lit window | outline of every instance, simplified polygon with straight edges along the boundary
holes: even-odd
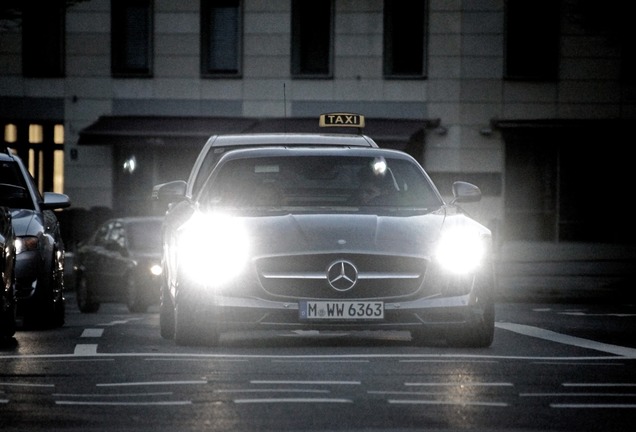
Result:
[[[43,141],[43,130],[42,125],[36,124],[30,124],[29,127],[29,143],[36,144],[42,143]]]
[[[16,125],[12,124],[6,124],[4,130],[4,141],[7,143],[15,143],[17,140],[17,129]]]
[[[54,152],[53,173],[54,171],[53,186],[53,192],[63,193],[64,189],[64,150],[55,150]]]
[[[56,124],[54,127],[54,143],[57,144],[64,144],[64,126],[61,124]]]

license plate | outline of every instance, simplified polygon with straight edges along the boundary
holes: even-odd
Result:
[[[299,304],[299,318],[302,320],[375,320],[384,319],[384,303],[381,301],[301,301]]]

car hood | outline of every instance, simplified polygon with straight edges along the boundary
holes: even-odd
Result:
[[[253,255],[304,254],[312,253],[355,252],[417,256],[429,256],[444,224],[452,218],[454,224],[475,223],[462,214],[448,215],[444,210],[433,213],[406,217],[365,214],[292,214],[277,216],[246,218],[242,220],[247,233]]]
[[[12,209],[11,213],[12,217],[12,223],[14,230],[16,236],[35,235],[42,230],[43,223],[39,213],[33,210],[23,209]]]
[[[133,250],[132,255],[135,259],[142,261],[155,261],[157,262],[161,260],[162,251],[134,251]]]

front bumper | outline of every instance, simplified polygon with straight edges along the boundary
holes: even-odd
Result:
[[[478,297],[473,293],[459,296],[426,298],[409,301],[384,303],[384,319],[379,319],[305,320],[300,318],[300,302],[284,302],[272,301],[255,298],[246,298],[219,296],[207,298],[201,297],[189,299],[187,309],[193,319],[201,325],[218,331],[249,330],[388,330],[420,331],[428,329],[445,328],[469,324],[482,315],[484,310],[492,300],[488,296]]]
[[[16,256],[15,272],[16,276],[16,296],[20,301],[31,298],[35,295],[38,283],[38,280],[43,264],[38,251],[25,251]]]

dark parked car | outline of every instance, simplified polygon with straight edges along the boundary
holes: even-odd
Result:
[[[160,313],[161,335],[182,344],[216,344],[224,331],[246,329],[383,330],[409,330],[415,343],[427,342],[432,335],[444,337],[451,345],[483,347],[491,345],[494,333],[494,303],[495,281],[491,255],[491,231],[466,215],[458,205],[445,203],[431,180],[415,159],[404,153],[380,148],[336,145],[337,138],[316,135],[313,142],[331,141],[330,145],[289,146],[285,135],[276,146],[271,136],[263,136],[266,147],[228,150],[206,173],[199,172],[200,190],[190,197],[191,186],[178,188],[174,182],[155,188],[155,198],[176,202],[166,214],[164,230],[164,267]],[[452,186],[456,202],[478,201],[482,194],[476,186],[458,181]]]
[[[126,303],[130,312],[144,312],[150,304],[158,304],[161,268],[161,229],[163,217],[128,217],[112,219],[103,223],[89,239],[80,244],[75,254],[76,297],[80,311],[88,313],[97,311],[101,303],[110,302]]]
[[[25,326],[50,327],[63,326],[65,318],[64,280],[64,244],[61,236],[59,222],[53,210],[70,207],[69,197],[60,193],[48,192],[40,193],[32,177],[19,157],[7,150],[0,153],[0,183],[2,190],[0,197],[0,205],[10,208],[12,215],[12,223],[16,238],[16,283],[17,313],[23,317]]]
[[[14,231],[13,230],[10,210],[5,207],[0,207],[0,270],[2,273],[2,286],[0,294],[0,342],[5,339],[10,338],[15,334],[16,328],[16,309],[15,286],[15,260],[16,256]],[[2,184],[0,185],[0,196],[3,192]]]

